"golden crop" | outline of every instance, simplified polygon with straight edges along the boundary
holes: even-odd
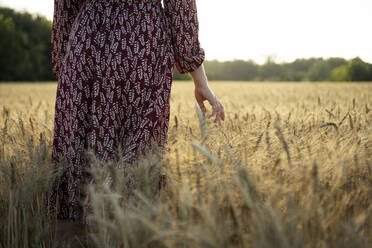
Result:
[[[49,187],[51,146],[53,134],[53,119],[56,84],[0,84],[0,247],[28,247],[31,243],[38,247],[48,247],[79,244],[83,244],[87,247],[370,247],[372,243],[372,115],[372,84],[364,83],[258,83],[214,82],[210,85],[225,106],[226,121],[219,124],[204,118],[195,106],[192,82],[175,82],[172,89],[168,152],[165,160],[159,162],[154,154],[142,159],[138,168],[134,169],[138,187],[134,197],[128,198],[125,194],[124,174],[110,163],[103,167],[93,166],[93,172],[98,182],[108,175],[114,178],[114,185],[110,188],[100,184],[88,187],[91,204],[91,217],[76,238],[61,238],[61,230],[69,234],[60,222],[56,227],[54,218],[46,215],[42,202]],[[160,196],[153,193],[154,182],[150,171],[156,167],[167,173],[168,183]]]

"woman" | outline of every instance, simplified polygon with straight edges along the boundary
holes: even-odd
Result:
[[[54,184],[50,203],[53,207],[58,203],[58,218],[75,220],[81,218],[82,214],[79,204],[82,193],[79,187],[87,177],[84,173],[86,159],[83,152],[90,147],[101,161],[114,160],[118,147],[124,148],[121,154],[126,161],[131,161],[153,141],[162,148],[166,147],[169,118],[169,102],[174,64],[181,73],[191,73],[195,84],[195,97],[203,112],[207,112],[203,102],[207,100],[212,106],[213,110],[212,116],[224,120],[224,109],[208,86],[203,66],[204,52],[199,43],[197,14],[194,0],[164,0],[162,5],[160,0],[55,0],[52,41],[52,53],[53,69],[58,81],[55,111],[55,123],[52,158],[54,163],[64,166],[62,176]]]

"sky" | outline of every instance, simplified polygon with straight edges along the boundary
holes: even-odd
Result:
[[[268,57],[274,58],[276,62],[290,62],[298,58],[321,57],[342,57],[349,59],[358,56],[368,62],[372,63],[372,0],[229,0],[196,0],[198,11],[198,16],[200,28],[200,43],[205,50],[207,59],[217,59],[222,61],[236,59],[252,60],[263,64]],[[26,10],[32,13],[39,13],[52,20],[54,0],[0,0],[0,5],[7,6],[20,10]]]

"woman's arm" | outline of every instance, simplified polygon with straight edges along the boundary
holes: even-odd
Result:
[[[212,107],[212,114],[208,116],[210,117],[209,118],[215,115],[216,115],[215,122],[219,119],[223,120],[224,122],[225,118],[224,108],[223,106],[219,101],[211,89],[209,88],[208,81],[204,68],[203,63],[201,66],[194,71],[190,73],[194,81],[195,87],[195,97],[199,105],[201,110],[205,113],[206,112],[206,108],[203,101],[207,100],[210,104]]]
[[[195,0],[164,0],[164,10],[169,29],[172,42],[177,70],[181,73],[190,73],[194,80],[195,86],[195,97],[202,111],[205,113],[206,109],[204,102],[206,100],[212,105],[213,111],[209,117],[216,115],[215,121],[219,119],[225,120],[225,116],[223,107],[209,87],[207,78],[204,69],[203,63],[205,56],[205,51],[201,48],[198,35],[199,29],[199,25],[197,16],[197,12]]]
[[[164,11],[168,28],[169,28],[169,34],[172,44],[174,53],[176,68],[182,74],[194,71],[203,63],[205,57],[205,53],[203,49],[200,45],[198,34],[199,30],[199,26],[196,9],[195,0],[164,0]]]

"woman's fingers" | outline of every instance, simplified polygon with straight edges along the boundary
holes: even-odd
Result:
[[[206,113],[207,110],[206,109],[205,104],[204,106],[204,101],[200,100],[197,100],[198,104],[200,108],[203,113]]]
[[[207,117],[210,118],[215,115],[217,111],[215,106],[213,104],[212,107],[212,113]]]
[[[225,116],[224,109],[222,105],[223,104],[220,104],[221,108],[221,118],[224,122],[225,119]]]
[[[224,113],[222,105],[220,105],[219,117],[223,122],[224,120]]]
[[[214,122],[216,122],[220,119],[224,121],[225,117],[224,110],[222,104],[217,101],[216,104],[212,105],[212,109],[213,109],[212,113],[208,116],[210,118],[214,116],[215,114],[215,118]]]
[[[218,103],[219,107],[218,114],[219,118],[224,121],[225,119],[224,109],[221,103],[219,101]]]
[[[204,103],[205,98],[203,96],[199,91],[195,90],[195,97],[198,104],[202,112],[205,113],[207,111],[205,106]]]
[[[215,116],[214,122],[216,122],[220,119],[224,121],[225,120],[225,116],[224,109],[222,105],[218,100],[211,90],[208,88],[203,88],[201,89],[196,89],[195,92],[195,96],[198,104],[202,112],[205,113],[207,112],[206,105],[205,107],[204,101],[206,101],[207,100],[212,107],[212,113],[208,115],[208,118]]]

